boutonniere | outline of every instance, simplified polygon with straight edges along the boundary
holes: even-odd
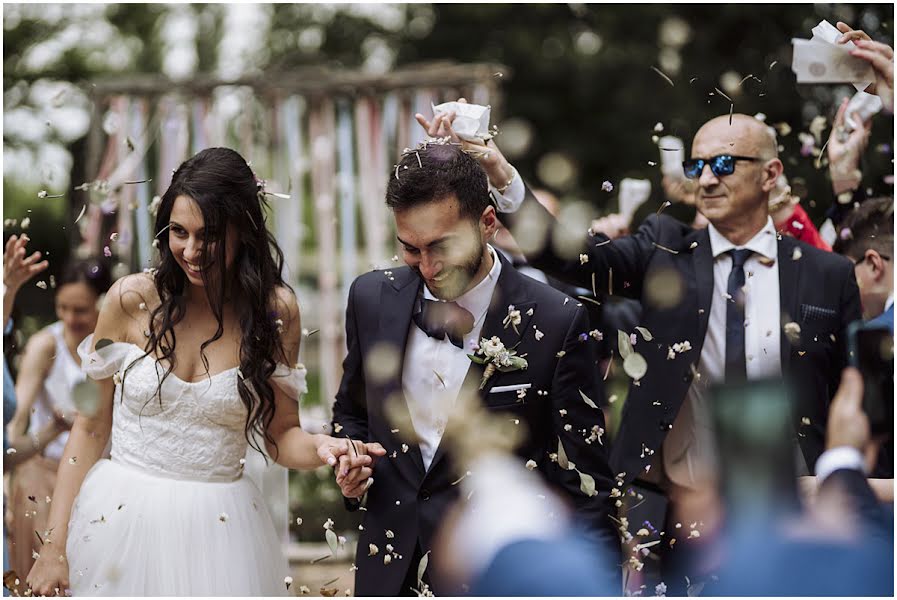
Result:
[[[505,330],[509,325],[513,327],[515,333],[519,334],[517,327],[522,321],[522,317],[519,310],[516,309],[514,305],[508,305],[508,315],[504,318],[503,323]]]
[[[524,369],[529,366],[525,358],[516,355],[516,349],[507,349],[496,335],[490,339],[482,338],[474,353],[468,355],[471,361],[486,366],[479,388],[482,390],[495,371],[507,372]]]

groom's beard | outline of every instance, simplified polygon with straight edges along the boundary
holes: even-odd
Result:
[[[482,266],[485,249],[482,243],[481,235],[476,249],[463,259],[459,265],[443,268],[438,277],[443,278],[438,286],[426,285],[431,293],[440,300],[453,301],[464,293]],[[415,266],[411,269],[427,284],[426,280],[420,272],[419,268]]]

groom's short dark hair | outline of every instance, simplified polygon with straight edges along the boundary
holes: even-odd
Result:
[[[386,193],[386,203],[395,212],[455,195],[459,202],[461,215],[478,220],[490,202],[487,175],[475,158],[461,149],[460,144],[428,142],[405,152],[390,175]]]

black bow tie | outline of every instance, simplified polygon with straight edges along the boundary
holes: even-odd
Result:
[[[415,324],[430,337],[443,341],[447,335],[452,344],[463,349],[463,336],[473,329],[474,323],[473,315],[455,302],[445,302],[426,299],[422,297],[418,297],[412,317]]]

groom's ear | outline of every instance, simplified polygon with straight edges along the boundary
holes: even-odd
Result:
[[[485,239],[491,239],[499,226],[497,215],[493,205],[489,204],[484,210],[481,215],[479,224]]]

